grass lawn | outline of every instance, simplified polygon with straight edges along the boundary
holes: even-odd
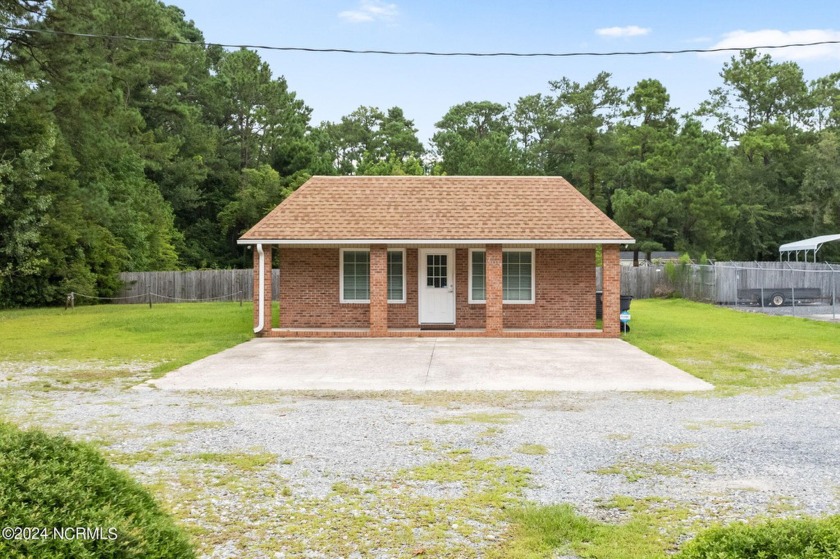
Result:
[[[101,361],[111,364],[129,363],[139,361],[155,364],[151,372],[156,376],[250,339],[252,335],[252,304],[224,303],[159,304],[150,309],[147,305],[112,305],[82,306],[66,311],[61,308],[28,309],[0,312],[0,361],[28,362]]]
[[[840,380],[840,325],[801,318],[773,316],[735,311],[730,309],[678,299],[664,300],[651,299],[632,301],[632,330],[623,337],[628,342],[716,386],[719,392],[736,391],[752,388],[777,388],[805,382]]]

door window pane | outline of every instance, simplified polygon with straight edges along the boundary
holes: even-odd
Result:
[[[427,272],[426,274],[428,287],[441,288],[447,287],[447,278],[448,272],[447,255],[443,254],[428,254],[426,260]]]

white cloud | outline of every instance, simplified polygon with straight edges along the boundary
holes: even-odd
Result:
[[[629,26],[621,27],[614,27],[600,28],[595,30],[595,33],[604,37],[628,37],[643,36],[649,34],[652,30],[649,28],[645,28],[633,25]]]
[[[771,46],[798,43],[810,43],[822,41],[840,41],[840,30],[820,29],[785,31],[770,29],[755,31],[749,31],[739,30],[728,33],[710,48],[745,48],[761,46]],[[761,50],[762,53],[770,54],[775,60],[804,60],[827,59],[840,59],[840,45],[836,44]],[[732,51],[723,53],[707,53],[702,56],[712,56],[727,57],[732,56]]]
[[[398,15],[398,8],[396,4],[390,4],[377,0],[361,0],[357,9],[342,11],[337,15],[342,19],[351,23],[367,23],[377,21],[391,21]]]

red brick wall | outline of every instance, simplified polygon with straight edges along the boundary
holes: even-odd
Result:
[[[504,326],[503,288],[503,253],[501,245],[487,245],[485,253],[485,272],[486,276],[485,283],[485,327],[488,335],[499,335]]]
[[[602,294],[603,310],[603,330],[606,337],[620,337],[620,254],[618,245],[603,245],[602,250],[603,278]]]
[[[594,249],[536,249],[535,254],[535,281],[536,295],[534,304],[504,304],[504,328],[535,328],[592,329],[595,325],[595,294],[596,288],[595,253]]]
[[[503,304],[504,328],[595,328],[595,268],[594,249],[537,249],[535,253],[536,263],[536,303],[522,305]],[[282,248],[280,252],[280,326],[284,328],[368,328],[370,324],[369,304],[339,303],[339,280],[340,266],[338,249],[298,249]],[[406,304],[389,303],[387,307],[388,328],[418,328],[418,249],[406,249]],[[472,305],[468,304],[469,250],[457,248],[455,265],[456,297],[456,328],[485,328],[485,304]]]
[[[339,286],[340,260],[339,249],[280,248],[279,268],[280,272],[280,328],[366,328],[370,326],[368,303],[355,303],[341,304],[339,297]]]
[[[370,247],[370,325],[371,335],[378,336],[384,335],[388,328],[388,309],[387,296],[388,292],[387,271],[387,247],[383,245],[375,245]]]

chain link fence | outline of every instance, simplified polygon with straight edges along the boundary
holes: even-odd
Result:
[[[627,267],[622,268],[622,294],[640,298],[677,296],[696,301],[723,305],[742,311],[840,321],[840,265],[784,262],[724,262],[711,265],[698,265],[686,263],[670,263],[639,268]]]

